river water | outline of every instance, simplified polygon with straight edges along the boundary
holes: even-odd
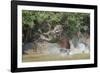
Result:
[[[89,53],[89,46],[88,48],[89,44],[88,46],[86,44],[82,43],[77,43],[77,47],[76,48],[72,42],[70,42],[70,46],[71,45],[69,52],[68,51],[68,50],[64,48],[60,48],[58,44],[56,43],[51,43],[46,42],[42,43],[38,43],[38,52],[40,52],[44,54],[60,54],[64,56],[64,55],[72,55],[82,53]],[[34,46],[32,42],[30,43],[28,43],[23,46],[23,51],[26,51],[33,48]],[[61,52],[61,50],[62,50],[62,51]],[[70,54],[68,54],[68,53],[69,53]]]

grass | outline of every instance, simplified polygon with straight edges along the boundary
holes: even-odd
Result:
[[[35,54],[23,55],[22,57],[22,61],[25,62],[33,62],[46,61],[51,61],[64,60],[79,60],[86,59],[90,59],[90,54],[83,54],[85,53],[81,54],[69,55],[64,56],[58,55],[52,55],[48,54],[50,55],[45,54],[47,55],[41,54]]]

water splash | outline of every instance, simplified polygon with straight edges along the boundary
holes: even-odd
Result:
[[[58,44],[56,43],[50,43],[46,42],[42,43],[38,43],[39,47],[38,45],[38,51],[41,51],[41,53],[46,54],[56,54],[57,55],[58,54],[62,56],[71,55],[83,53],[89,53],[89,50],[88,45],[87,45],[83,43],[78,42],[77,44],[79,45],[75,46],[74,45],[70,40],[71,49],[69,50],[65,48],[60,48]],[[29,43],[25,45],[24,44],[24,48],[23,46],[24,50],[27,50],[33,48],[34,44],[33,46],[33,43]]]

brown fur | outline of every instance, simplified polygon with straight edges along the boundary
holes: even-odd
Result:
[[[71,49],[70,48],[70,46],[69,39],[65,37],[61,37],[59,41],[59,44],[61,48]]]

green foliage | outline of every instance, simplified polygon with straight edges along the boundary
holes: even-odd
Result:
[[[83,33],[87,33],[87,31],[89,35],[90,29],[90,14],[88,13],[83,13],[67,12],[57,12],[41,11],[36,11],[26,10],[22,10],[22,17],[23,33],[23,38],[29,39],[29,35],[30,37],[30,38],[36,35],[35,33],[37,33],[39,28],[41,28],[41,26],[45,25],[46,24],[50,24],[53,29],[56,25],[59,25],[57,24],[63,25],[64,31],[67,36],[72,37],[73,37],[76,32],[81,31]],[[46,27],[42,28],[45,29],[44,31],[48,31],[44,28]],[[28,34],[28,35],[25,34],[29,33]]]

